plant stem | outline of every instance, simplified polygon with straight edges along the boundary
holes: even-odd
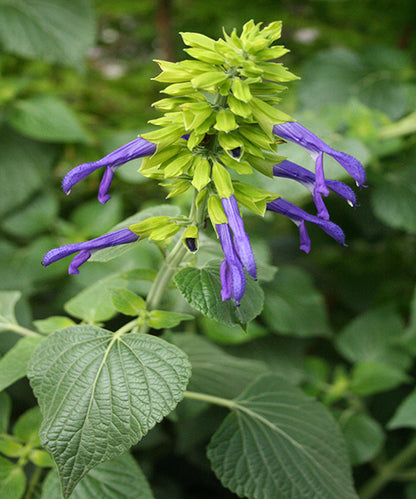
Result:
[[[174,247],[167,256],[160,269],[153,283],[146,300],[146,309],[149,311],[155,310],[161,301],[166,290],[181,263],[186,259],[189,253],[183,242],[180,236]],[[191,211],[189,216],[189,220],[198,227],[201,227],[205,218],[206,202],[201,203],[199,210],[195,204],[196,192],[192,204]],[[146,333],[149,329],[149,327],[145,322],[140,329],[140,333]]]
[[[33,337],[42,336],[42,335],[34,331],[28,329],[24,327],[17,324],[7,324],[7,329],[23,336],[29,336]]]
[[[185,391],[184,398],[201,401],[202,402],[206,402],[225,407],[229,409],[234,409],[237,405],[233,400],[227,399],[222,398],[202,393],[189,391]]]
[[[40,479],[42,475],[42,468],[40,467],[36,467],[32,475],[28,485],[27,491],[24,497],[24,499],[30,499],[32,496]]]
[[[360,495],[361,499],[372,499],[386,484],[394,479],[396,474],[400,472],[400,469],[416,456],[416,438],[414,438],[407,447],[406,447],[393,459],[380,468],[379,473],[362,486]]]

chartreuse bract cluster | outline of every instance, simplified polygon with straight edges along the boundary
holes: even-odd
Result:
[[[150,122],[155,128],[97,161],[76,166],[63,179],[63,189],[68,194],[76,184],[98,169],[104,169],[98,195],[99,200],[103,205],[110,200],[109,190],[115,170],[132,159],[144,157],[139,173],[158,182],[168,190],[168,197],[177,196],[189,190],[194,190],[191,214],[177,219],[163,216],[154,217],[92,240],[68,245],[49,251],[43,259],[44,266],[78,251],[69,267],[69,273],[78,273],[78,267],[95,252],[107,247],[124,244],[135,244],[146,238],[153,240],[158,244],[168,244],[177,233],[182,231],[181,241],[188,252],[193,253],[199,249],[198,236],[208,217],[219,239],[224,255],[220,270],[222,301],[233,299],[237,307],[245,292],[248,275],[257,280],[256,262],[241,213],[242,206],[261,217],[269,210],[286,216],[299,227],[301,249],[308,253],[311,246],[306,224],[313,222],[343,246],[345,242],[343,230],[331,221],[323,199],[332,191],[352,206],[356,205],[355,193],[345,183],[325,178],[324,155],[332,156],[361,187],[365,181],[365,172],[359,161],[347,154],[335,150],[279,108],[287,84],[297,79],[279,60],[289,51],[278,43],[281,33],[281,22],[273,22],[266,26],[248,21],[239,35],[236,29],[216,40],[197,33],[181,33],[188,59],[176,63],[157,60],[161,73],[154,79],[165,87],[161,89],[162,98],[152,105],[163,114]],[[270,185],[283,177],[303,184],[310,192],[316,207],[316,214],[310,214],[278,195],[250,184],[250,175],[255,170],[269,178]],[[287,140],[305,149],[315,161],[315,173],[279,155],[278,146]]]

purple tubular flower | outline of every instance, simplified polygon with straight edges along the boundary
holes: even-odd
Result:
[[[44,257],[42,263],[45,267],[65,257],[78,252],[80,253],[74,257],[68,269],[68,274],[79,274],[79,267],[89,259],[93,252],[106,248],[134,242],[138,240],[139,236],[126,228],[101,236],[92,240],[79,243],[74,243],[50,250]]]
[[[345,237],[341,228],[334,223],[316,216],[311,215],[300,208],[281,198],[279,198],[267,204],[267,209],[286,216],[289,218],[298,226],[300,235],[300,249],[309,254],[311,247],[311,243],[307,231],[305,222],[310,222],[316,224],[329,235],[342,245],[345,246]]]
[[[249,237],[244,228],[243,220],[241,216],[237,201],[234,195],[233,195],[228,198],[222,198],[221,200],[224,211],[227,217],[228,223],[234,235],[234,242],[236,250],[244,267],[245,267],[249,275],[256,280],[257,278],[257,273],[255,259],[251,247]]]
[[[222,287],[221,293],[222,301],[226,301],[233,298],[237,306],[240,306],[240,301],[244,294],[246,283],[246,279],[242,263],[236,250],[230,230],[230,229],[227,223],[217,224],[216,228],[225,257],[220,268],[220,275]]]
[[[141,157],[153,155],[156,150],[156,144],[149,142],[142,138],[138,138],[119,148],[97,161],[82,164],[72,169],[64,178],[62,183],[62,187],[67,196],[71,191],[72,187],[98,169],[105,167],[105,171],[99,189],[98,198],[100,203],[104,204],[112,197],[107,194],[112,181],[115,169],[129,161]]]
[[[316,181],[316,177],[314,173],[288,160],[285,160],[273,167],[273,172],[274,176],[296,180],[307,188],[311,193],[316,207],[318,211],[318,216],[326,220],[329,220],[329,214],[325,205],[322,199],[322,195],[315,190]],[[340,181],[330,180],[326,180],[326,184],[328,188],[347,201],[350,206],[356,206],[356,198],[354,193],[350,187]]]
[[[323,174],[322,158],[324,153],[328,154],[334,158],[355,180],[358,186],[363,186],[365,181],[365,170],[359,161],[353,157],[345,153],[340,152],[333,149],[302,125],[296,122],[287,122],[273,127],[273,133],[285,140],[296,143],[306,149],[314,159],[316,163],[316,183],[318,191],[325,196],[325,180]]]

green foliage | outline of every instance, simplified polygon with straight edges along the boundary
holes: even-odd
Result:
[[[48,1],[44,0],[1,0],[0,5],[0,41],[5,51],[11,52],[23,57],[38,58],[62,64],[76,65],[80,64],[93,42],[95,32],[93,11],[90,3],[86,0],[74,0],[69,3],[64,0],[56,0],[52,10]]]
[[[304,337],[313,336],[329,336],[331,332],[328,322],[327,314],[323,298],[313,285],[309,276],[298,268],[292,267],[281,267],[279,270],[277,283],[267,292],[265,303],[264,318],[271,330],[277,333],[295,335]]]
[[[103,461],[117,456],[139,440],[158,422],[173,410],[182,397],[190,374],[190,365],[184,354],[179,349],[156,337],[136,334],[121,336],[93,326],[73,326],[50,335],[33,356],[28,375],[44,416],[40,432],[41,442],[53,456],[58,467],[63,485],[64,496],[68,497],[85,474]],[[96,446],[90,446],[91,439],[97,442]],[[71,425],[66,425],[67,418],[71,418]]]
[[[20,499],[24,493],[26,485],[26,478],[22,468],[16,465],[7,459],[0,456],[0,495],[12,499]]]
[[[232,325],[237,324],[244,325],[256,317],[262,311],[264,295],[262,290],[258,284],[248,277],[246,290],[240,306],[237,309],[233,303],[220,301],[221,291],[221,283],[219,273],[219,265],[212,264],[201,269],[189,267],[179,271],[175,277],[175,281],[180,292],[192,307],[207,316],[220,322]]]
[[[42,342],[43,338],[40,335],[35,337],[26,337],[19,340],[16,345],[7,352],[0,360],[0,391],[1,391],[8,387],[18,380],[26,376],[29,362],[37,346]]]
[[[341,429],[346,441],[348,451],[352,465],[355,466],[370,461],[377,456],[383,447],[386,438],[381,426],[376,420],[365,414],[361,413],[346,414],[340,418]]]
[[[131,455],[127,454],[122,455],[100,464],[88,473],[79,483],[75,488],[71,496],[74,499],[89,499],[92,497],[100,497],[108,499],[153,499],[154,497],[147,481],[143,473]],[[61,499],[62,497],[58,474],[53,469],[48,475],[43,485],[41,499]]]
[[[325,407],[305,395],[301,391],[275,375],[266,375],[253,382],[235,401],[232,407],[233,411],[224,421],[213,437],[208,448],[208,456],[215,472],[223,484],[241,496],[261,498],[281,497],[286,498],[301,498],[311,494],[317,497],[340,498],[356,498],[348,465],[346,450],[338,427],[330,414]]]

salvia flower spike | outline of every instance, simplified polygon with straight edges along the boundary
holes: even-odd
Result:
[[[69,172],[63,180],[63,190],[69,194],[73,186],[100,168],[105,168],[97,197],[103,205],[111,198],[108,193],[115,169],[135,158],[144,157],[140,172],[145,176],[156,180],[169,191],[168,197],[179,195],[191,188],[196,191],[195,200],[205,199],[201,221],[208,215],[217,234],[225,257],[220,268],[223,301],[233,299],[238,306],[246,290],[246,273],[256,280],[256,262],[240,211],[240,204],[261,217],[267,209],[288,216],[299,228],[301,249],[308,252],[311,246],[306,223],[315,223],[342,245],[346,243],[342,229],[332,222],[322,197],[333,191],[352,206],[356,206],[355,194],[345,183],[324,178],[324,154],[333,156],[360,187],[365,183],[365,172],[359,161],[353,157],[332,148],[310,131],[277,108],[286,83],[298,79],[278,61],[288,50],[276,43],[281,34],[281,22],[273,22],[266,26],[249,21],[244,26],[240,35],[234,30],[218,40],[196,33],[181,33],[189,59],[176,63],[156,60],[162,72],[154,79],[166,85],[162,92],[165,96],[153,104],[164,116],[150,121],[157,128],[141,136],[97,161],[80,165]],[[183,241],[190,254],[198,250],[198,232],[205,227],[190,217],[178,225],[173,220],[147,234],[143,230],[152,220],[82,243],[71,244],[49,251],[43,260],[46,265],[78,251],[69,269],[69,273],[78,273],[78,267],[88,259],[93,251],[119,244],[125,244],[149,237],[158,243],[168,243],[174,233],[184,227]],[[316,217],[272,193],[240,181],[235,176],[251,174],[254,169],[269,177],[271,183],[274,177],[284,177],[301,183],[309,190],[317,209]],[[276,136],[304,147],[315,161],[315,173],[279,156]]]

